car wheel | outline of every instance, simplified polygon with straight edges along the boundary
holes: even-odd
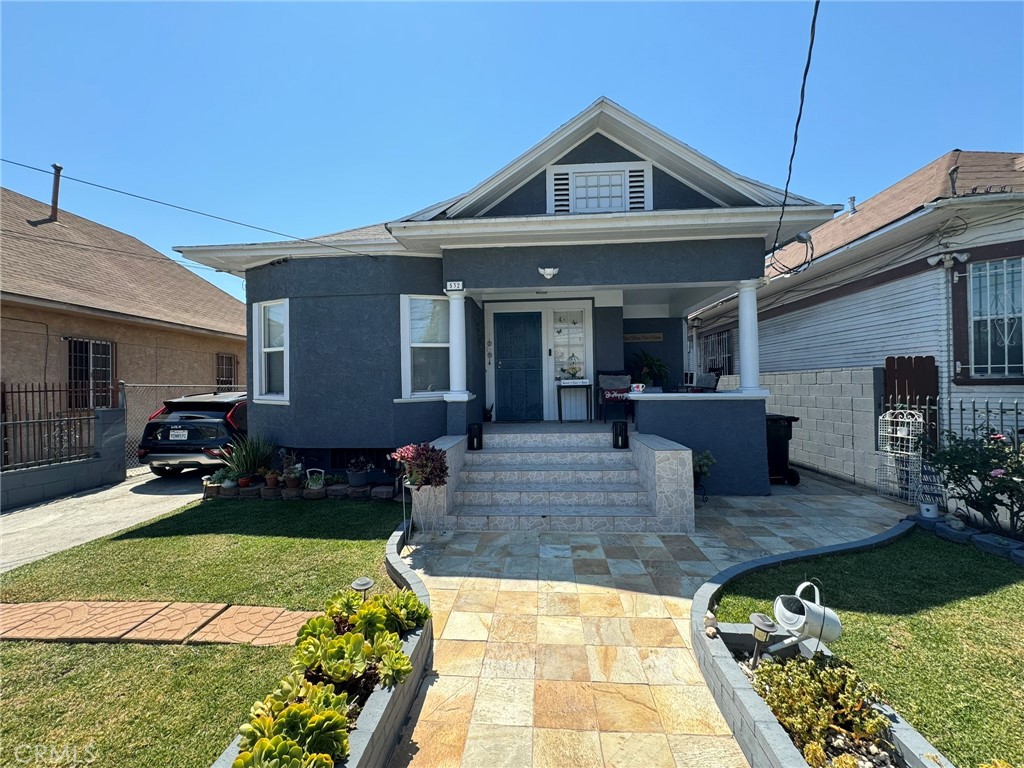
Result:
[[[159,477],[165,478],[178,476],[183,472],[183,468],[177,467],[150,467],[152,473]]]

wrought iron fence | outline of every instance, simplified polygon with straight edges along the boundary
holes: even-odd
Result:
[[[934,441],[938,441],[942,433],[951,431],[965,437],[972,437],[978,429],[991,429],[1011,437],[1017,445],[1024,440],[1024,401],[1016,399],[1012,400],[977,398],[947,398],[943,400],[933,397],[920,398],[892,398],[881,403],[880,413],[903,409],[920,413],[924,422],[924,432]]]
[[[124,384],[124,394],[126,413],[126,431],[125,450],[126,468],[133,469],[142,467],[138,459],[138,449],[145,426],[152,414],[161,408],[164,401],[188,395],[195,395],[223,391],[225,387],[215,384]]]
[[[116,388],[93,386],[87,383],[72,382],[56,384],[16,384],[0,383],[0,435],[2,439],[2,471],[62,463],[92,457],[95,453],[95,412],[93,408],[82,407],[83,403],[108,402],[115,408],[118,404],[118,393]]]

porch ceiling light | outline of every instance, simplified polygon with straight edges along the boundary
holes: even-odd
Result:
[[[538,272],[546,279],[551,279],[559,273],[559,268],[555,267],[538,267]]]

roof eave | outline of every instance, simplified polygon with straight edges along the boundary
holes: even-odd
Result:
[[[442,248],[531,246],[550,244],[589,244],[607,242],[645,242],[661,240],[761,238],[765,241],[774,234],[780,208],[751,207],[747,208],[720,208],[679,211],[663,211],[490,218],[486,219],[454,219],[425,222],[395,222],[389,226],[395,238],[411,249],[439,254]],[[783,228],[784,240],[831,219],[841,206],[807,206],[799,208],[787,208]]]

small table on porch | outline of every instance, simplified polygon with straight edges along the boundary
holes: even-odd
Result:
[[[586,396],[586,403],[587,421],[592,423],[593,401],[593,386],[589,379],[574,379],[570,380],[559,380],[557,383],[557,397],[558,419],[561,424],[563,421],[563,392],[567,390],[581,390],[585,392]]]

